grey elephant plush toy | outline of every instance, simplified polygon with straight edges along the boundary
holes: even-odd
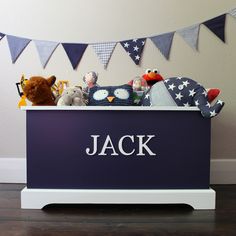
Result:
[[[144,94],[142,101],[142,106],[183,106],[187,107],[192,106],[197,106],[200,110],[202,115],[206,118],[210,118],[214,117],[219,114],[224,105],[224,101],[218,100],[212,107],[208,101],[207,92],[204,87],[199,84],[195,81],[191,79],[184,77],[174,77],[172,78],[166,79],[157,83],[150,89]]]
[[[79,87],[70,87],[66,89],[65,89],[62,94],[57,103],[57,106],[86,106],[86,100],[83,93],[81,88]]]

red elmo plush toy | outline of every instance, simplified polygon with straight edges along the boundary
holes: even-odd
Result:
[[[147,69],[145,74],[142,76],[146,81],[149,87],[151,87],[156,83],[160,81],[164,80],[163,77],[162,77],[157,69],[151,70],[152,69]]]

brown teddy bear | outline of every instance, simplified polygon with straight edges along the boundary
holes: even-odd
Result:
[[[23,89],[24,94],[29,101],[31,101],[33,106],[55,106],[55,99],[52,92],[51,88],[55,82],[56,81],[56,77],[54,76],[52,76],[47,79],[44,78],[39,76],[34,76],[29,79]]]

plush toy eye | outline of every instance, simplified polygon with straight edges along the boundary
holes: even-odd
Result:
[[[119,88],[120,89],[116,89],[114,92],[114,95],[120,99],[128,99],[129,98],[129,94],[127,90]]]
[[[147,74],[151,72],[153,70],[149,69],[146,69],[145,73]]]
[[[153,72],[157,74],[159,74],[159,70],[155,69],[153,69]]]
[[[100,101],[98,100],[102,100],[105,99],[108,95],[109,94],[107,90],[103,89],[96,91],[93,95],[93,97],[94,99]]]

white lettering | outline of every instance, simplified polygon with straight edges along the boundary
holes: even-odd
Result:
[[[89,154],[90,148],[86,148],[86,153],[87,155],[91,155],[91,156],[96,154],[97,150],[97,145],[98,141],[97,143],[99,137],[101,136],[99,135],[91,135],[91,136],[93,139],[93,143],[94,143],[93,147],[93,151],[94,152],[90,153]]]
[[[122,154],[126,156],[132,155],[135,151],[135,149],[134,149],[129,153],[125,152],[123,148],[123,142],[125,138],[127,138],[131,139],[131,140],[134,144],[134,136],[132,135],[133,136],[128,135],[124,135],[126,136],[121,137],[119,141],[118,146],[119,150],[121,153]]]
[[[149,141],[154,138],[155,138],[155,135],[125,135],[120,138],[118,142],[118,146],[119,154],[117,153],[112,141],[111,137],[108,135],[106,137],[100,152],[99,154],[98,140],[100,137],[100,135],[91,135],[92,141],[93,139],[93,144],[92,148],[87,147],[86,150],[86,154],[90,156],[98,155],[101,156],[107,156],[107,151],[110,150],[111,156],[117,156],[120,154],[124,156],[130,156],[135,154],[136,151],[136,156],[144,156],[148,154],[150,156],[156,156],[156,153],[153,152],[148,145]],[[131,147],[131,151],[127,153],[127,150],[124,150],[124,143],[128,138],[129,139],[131,145],[125,145],[129,147]],[[138,144],[137,150],[136,148],[135,150],[136,145],[135,144],[135,140],[137,140]]]
[[[114,152],[110,155],[114,156],[119,154],[117,153],[116,152],[110,137],[108,134],[107,137],[104,143],[103,147],[101,151],[98,155],[102,155],[103,156],[108,155],[105,153],[107,149],[110,149]],[[107,145],[110,144],[110,146]]]
[[[145,149],[151,157],[152,156],[156,156],[156,154],[152,152],[148,146],[147,145],[147,144],[151,139],[155,137],[155,135],[147,135],[148,139],[144,144],[143,142],[143,138],[146,136],[144,135],[137,135],[137,136],[139,139],[139,151],[137,155],[138,156],[145,156],[145,153],[144,155],[143,149]]]

